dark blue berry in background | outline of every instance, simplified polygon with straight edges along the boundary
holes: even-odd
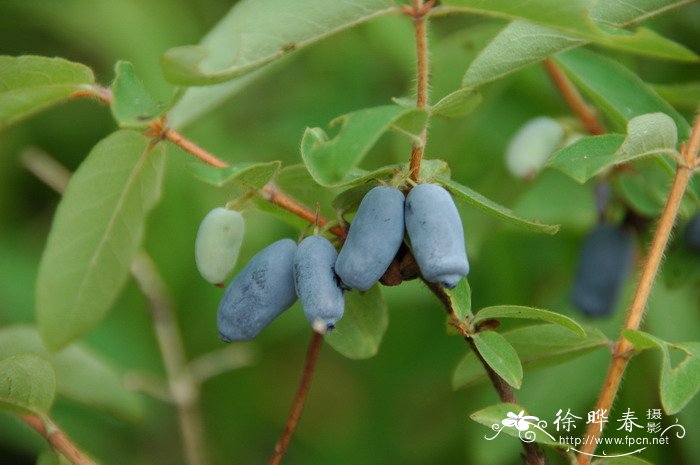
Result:
[[[290,307],[297,299],[294,283],[293,270],[294,256],[297,249],[296,243],[290,239],[282,239],[270,245],[255,255],[228,286],[219,306],[217,320],[220,337],[224,342],[240,341],[252,339],[275,318]]]
[[[404,195],[399,189],[383,186],[378,186],[369,191],[363,199],[352,222],[345,242],[339,254],[335,268],[337,274],[346,288],[365,291],[372,287],[381,277],[390,265],[403,241],[405,227],[404,222]]]
[[[696,213],[691,219],[686,226],[684,234],[684,240],[687,246],[692,250],[696,252],[700,253],[700,213]]]
[[[579,258],[578,267],[573,289],[572,300],[575,307],[588,316],[603,316],[611,314],[615,307],[621,290],[632,269],[635,251],[635,245],[634,234],[629,230],[610,224],[599,224],[585,238]]]
[[[334,246],[325,237],[313,235],[306,238],[300,243],[295,254],[294,263],[294,280],[297,294],[301,302],[306,317],[316,331],[322,334],[334,329],[335,325],[342,317],[344,310],[344,293],[339,284],[334,268],[338,254]]]
[[[427,281],[441,284],[448,288],[454,288],[462,278],[468,274],[469,266],[465,246],[464,234],[461,220],[458,211],[450,194],[440,186],[432,184],[420,184],[413,188],[406,198],[405,213],[406,228],[411,242],[411,246],[422,275]]]

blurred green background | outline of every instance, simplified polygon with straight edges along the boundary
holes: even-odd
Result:
[[[453,392],[450,376],[467,349],[461,338],[446,335],[444,311],[426,287],[415,281],[383,290],[390,310],[390,323],[378,356],[369,360],[351,361],[324,346],[301,422],[284,464],[387,464],[519,463],[520,444],[511,438],[484,441],[488,430],[472,422],[467,415],[499,400],[488,384]],[[621,323],[624,303],[610,319],[587,321],[570,306],[568,296],[581,237],[596,222],[591,185],[579,186],[558,172],[546,171],[532,182],[516,180],[505,169],[503,158],[506,142],[523,123],[535,116],[567,117],[571,114],[541,67],[534,66],[487,87],[481,107],[466,120],[432,122],[426,156],[449,161],[455,179],[526,216],[562,224],[561,233],[551,237],[509,228],[470,207],[461,209],[472,269],[469,277],[475,309],[496,304],[531,305],[558,311],[596,326],[614,338]],[[213,112],[184,130],[185,135],[227,161],[283,160],[285,165],[300,163],[298,143],[306,126],[325,126],[333,117],[357,109],[389,103],[391,97],[411,95],[414,70],[414,47],[410,20],[388,16],[345,32],[293,55]],[[219,0],[54,0],[1,0],[0,5],[0,54],[60,56],[92,67],[102,85],[111,82],[114,62],[129,59],[154,95],[165,101],[173,91],[161,75],[158,59],[170,47],[195,43],[229,10],[231,2]],[[34,283],[41,254],[59,196],[22,168],[19,157],[28,148],[39,148],[74,170],[96,142],[116,128],[108,109],[90,101],[75,101],[47,111],[0,133],[0,326],[33,322]],[[264,463],[282,429],[299,378],[310,330],[298,304],[247,345],[256,357],[254,365],[214,377],[204,385],[202,402],[211,464]],[[192,247],[198,225],[207,211],[228,201],[232,193],[201,184],[186,171],[187,156],[171,149],[163,200],[149,220],[146,245],[164,275],[174,300],[189,358],[221,347],[214,318],[221,293],[198,276]],[[61,398],[54,407],[54,418],[80,446],[104,464],[184,464],[174,408],[144,395],[144,422],[132,425]],[[131,281],[107,318],[85,340],[124,374],[137,371],[164,374],[145,300]],[[583,415],[594,406],[610,353],[600,350],[563,365],[526,373],[518,398],[534,414],[551,421],[559,408]],[[469,61],[505,23],[466,15],[437,19],[430,25],[432,102],[458,88]],[[662,278],[654,290],[644,329],[672,342],[696,340],[700,323],[699,286],[668,287]],[[659,354],[647,353],[632,361],[617,407],[640,413],[661,406],[657,395]],[[688,436],[665,447],[650,448],[641,455],[656,463],[694,464],[699,462],[700,399],[695,398],[678,417]],[[30,464],[47,445],[17,419],[3,413],[0,417],[0,464]],[[238,267],[275,238],[298,237],[298,232],[265,212],[246,212],[247,232]],[[652,27],[700,53],[700,5],[694,5],[653,21]],[[700,68],[610,53],[654,84],[699,78]],[[410,145],[398,136],[386,135],[362,167],[369,168],[408,160]],[[640,252],[648,240],[647,231],[639,235]],[[633,289],[629,282],[625,302]]]

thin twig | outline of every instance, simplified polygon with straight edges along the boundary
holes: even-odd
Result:
[[[416,55],[416,76],[417,80],[416,87],[416,106],[424,110],[428,105],[429,80],[428,47],[427,28],[427,15],[435,1],[431,0],[424,4],[423,0],[412,0],[412,7],[405,6],[404,11],[409,15],[413,17],[413,22],[415,33]],[[421,163],[424,153],[427,140],[427,127],[423,127],[419,137],[419,141],[415,141],[412,145],[410,164],[410,178],[416,182],[419,180]]]
[[[35,416],[25,415],[18,415],[18,417],[31,427],[38,433],[45,438],[50,445],[74,465],[92,465],[95,463],[86,456],[83,452],[78,449],[58,426],[48,420],[43,420]]]
[[[654,282],[674,225],[679,207],[688,184],[693,174],[693,167],[696,162],[700,143],[700,112],[696,117],[692,133],[688,142],[682,150],[684,163],[677,166],[676,172],[669,196],[661,216],[650,248],[632,301],[626,317],[623,330],[638,330],[640,326]],[[614,348],[611,363],[595,409],[610,412],[634,347],[632,343],[621,335]],[[578,465],[589,465],[592,453],[596,450],[596,441],[602,433],[602,429],[594,424],[590,424],[587,429],[583,447],[578,457]]]
[[[313,376],[315,365],[323,340],[323,336],[314,331],[307,352],[305,364],[301,379],[283,432],[275,446],[273,454],[267,465],[278,465],[284,456],[288,447],[290,440],[294,433],[304,406],[306,397],[308,393]]]
[[[321,227],[327,224],[328,220],[324,217],[318,214],[313,210],[295,201],[285,194],[272,184],[268,183],[262,188],[263,198],[269,202],[278,206],[311,223]],[[346,230],[339,226],[333,226],[328,230],[343,240],[346,236]]]
[[[566,75],[555,63],[550,60],[544,60],[543,64],[557,88],[569,105],[574,111],[588,133],[592,135],[600,135],[606,132],[602,124],[597,118],[594,111],[588,105]]]
[[[249,346],[235,345],[228,345],[223,348],[209,352],[190,361],[189,368],[196,382],[200,384],[220,374],[251,365],[257,358],[255,354]]]
[[[445,290],[442,286],[424,281],[429,288],[436,296],[444,306],[453,323],[476,355],[486,371],[489,378],[501,401],[508,403],[519,403],[510,385],[492,369],[479,352],[470,334],[464,331],[461,325],[454,324],[458,320],[452,307],[451,301]],[[537,444],[521,441],[526,454],[522,456],[523,462],[527,465],[547,465],[547,460],[545,454]]]
[[[145,252],[141,251],[135,256],[131,266],[131,272],[149,303],[156,336],[163,359],[171,394],[176,405],[186,458],[189,465],[206,465],[202,415],[199,403],[200,391],[186,363],[184,347],[172,308],[166,286],[153,261]]]
[[[227,163],[214,156],[191,141],[187,139],[176,131],[172,129],[166,129],[163,133],[163,137],[167,140],[173,143],[189,153],[193,155],[201,161],[209,165],[219,168],[225,168],[229,166]]]
[[[171,395],[177,408],[185,452],[188,465],[204,465],[206,461],[204,454],[203,426],[199,404],[199,387],[194,380],[187,364],[183,345],[165,284],[152,260],[145,252],[141,251],[134,258],[131,265],[131,273],[149,302],[157,339],[166,370]],[[71,177],[70,171],[46,154],[36,151],[26,151],[22,157],[22,164],[32,173],[62,195]]]

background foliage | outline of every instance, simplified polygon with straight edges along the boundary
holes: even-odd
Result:
[[[452,373],[467,351],[462,339],[446,336],[443,308],[423,285],[416,281],[383,290],[389,311],[389,325],[377,357],[353,361],[324,346],[304,415],[285,463],[383,464],[388,463],[515,463],[521,446],[515,440],[484,441],[485,429],[468,418],[470,413],[497,402],[496,394],[484,383],[453,391]],[[512,179],[503,161],[506,142],[525,121],[539,115],[568,118],[571,114],[543,69],[538,65],[524,68],[483,88],[483,102],[467,119],[432,121],[427,153],[450,163],[452,178],[530,218],[561,225],[560,233],[550,236],[508,226],[474,208],[461,207],[472,270],[469,277],[473,309],[509,303],[550,309],[595,325],[610,338],[616,338],[624,308],[605,320],[586,321],[569,304],[569,292],[581,238],[596,222],[592,183],[580,185],[556,170],[547,170],[531,182]],[[189,125],[183,133],[229,162],[282,160],[285,166],[302,162],[299,147],[305,128],[323,128],[338,115],[391,103],[390,98],[411,95],[415,56],[410,20],[390,15],[363,24],[285,58],[219,108]],[[164,80],[159,58],[173,46],[196,43],[231,7],[223,0],[25,1],[5,0],[0,5],[0,54],[59,56],[91,67],[99,83],[111,83],[117,60],[129,60],[157,101],[167,101],[175,89]],[[93,102],[82,100],[64,104],[2,131],[0,145],[0,327],[35,323],[34,296],[39,261],[59,197],[24,169],[19,161],[25,150],[44,150],[73,171],[95,144],[117,128],[109,111]],[[202,401],[212,464],[264,462],[285,420],[298,378],[310,330],[297,303],[254,341],[240,346],[241,355],[250,356],[250,366],[221,374],[204,384]],[[207,211],[228,201],[234,192],[202,184],[189,173],[187,155],[169,146],[162,197],[145,224],[145,248],[155,259],[171,292],[190,359],[222,346],[215,329],[215,311],[222,292],[199,277],[194,264],[193,247],[197,226]],[[75,441],[104,464],[183,463],[174,409],[145,395],[110,398],[79,402],[80,376],[89,370],[73,370],[74,386],[59,385],[52,416]],[[105,360],[121,375],[137,372],[164,373],[144,299],[131,279],[105,320],[85,337],[72,355],[78,360]],[[535,415],[552,418],[559,408],[582,412],[592,409],[610,357],[606,350],[596,350],[567,364],[526,372],[518,398]],[[507,24],[505,20],[461,15],[431,21],[431,83],[433,102],[457,89],[476,53]],[[667,266],[653,293],[644,330],[665,340],[677,342],[697,339],[700,317],[698,282],[678,286]],[[699,65],[628,54],[618,50],[593,48],[634,71],[644,81],[659,85],[680,113],[690,119],[697,98],[663,85],[699,79]],[[657,392],[660,351],[647,351],[631,363],[617,406],[640,411],[661,407]],[[7,464],[34,463],[47,444],[15,418],[0,414],[0,458]],[[246,213],[247,232],[238,267],[273,239],[298,236],[298,230],[261,210]],[[692,5],[644,24],[696,52],[700,52],[700,6]],[[407,160],[411,142],[390,133],[382,137],[362,165],[366,170]],[[644,456],[652,462],[690,464],[700,459],[700,444],[689,437],[664,448],[650,448]],[[290,171],[286,183],[296,197],[311,205],[318,200],[328,210],[332,197],[318,198],[307,176]],[[700,399],[696,398],[677,416],[691,436],[700,431]],[[521,327],[522,321],[509,320],[503,329]],[[644,232],[639,237],[640,248],[649,242]],[[622,302],[629,302],[632,281]]]

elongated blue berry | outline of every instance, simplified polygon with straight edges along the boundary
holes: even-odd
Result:
[[[635,250],[635,246],[633,233],[626,229],[611,224],[600,224],[585,238],[579,259],[577,272],[573,288],[572,299],[574,306],[588,316],[601,316],[610,314],[614,310],[622,287],[632,268]]]
[[[372,287],[381,277],[390,265],[403,241],[404,231],[404,195],[397,189],[384,186],[378,186],[369,191],[362,200],[337,260],[335,269],[345,287],[365,291]]]
[[[335,263],[338,255],[333,245],[324,237],[315,235],[305,238],[299,245],[295,254],[294,263],[294,279],[296,291],[304,310],[305,315],[315,331],[323,334],[334,329],[335,325],[342,317],[344,310],[344,293],[334,270]]]
[[[691,219],[686,226],[684,234],[684,239],[687,246],[692,250],[696,252],[700,252],[700,213],[696,213]]]
[[[242,243],[245,229],[244,220],[240,212],[229,210],[225,208],[216,208],[205,216],[199,227],[195,243],[195,256],[197,268],[202,276],[211,283],[218,285],[224,283],[235,266]]]
[[[218,309],[218,328],[221,339],[226,342],[239,341],[252,339],[275,318],[291,306],[297,299],[294,284],[293,270],[294,256],[297,249],[295,242],[289,239],[282,239],[270,245],[255,255],[228,286]]]
[[[432,184],[420,184],[413,188],[406,198],[405,213],[406,228],[411,242],[413,253],[421,271],[422,276],[429,282],[438,283],[448,288],[454,288],[462,278],[468,274],[469,268],[461,219],[451,196],[445,189],[440,186]]]

